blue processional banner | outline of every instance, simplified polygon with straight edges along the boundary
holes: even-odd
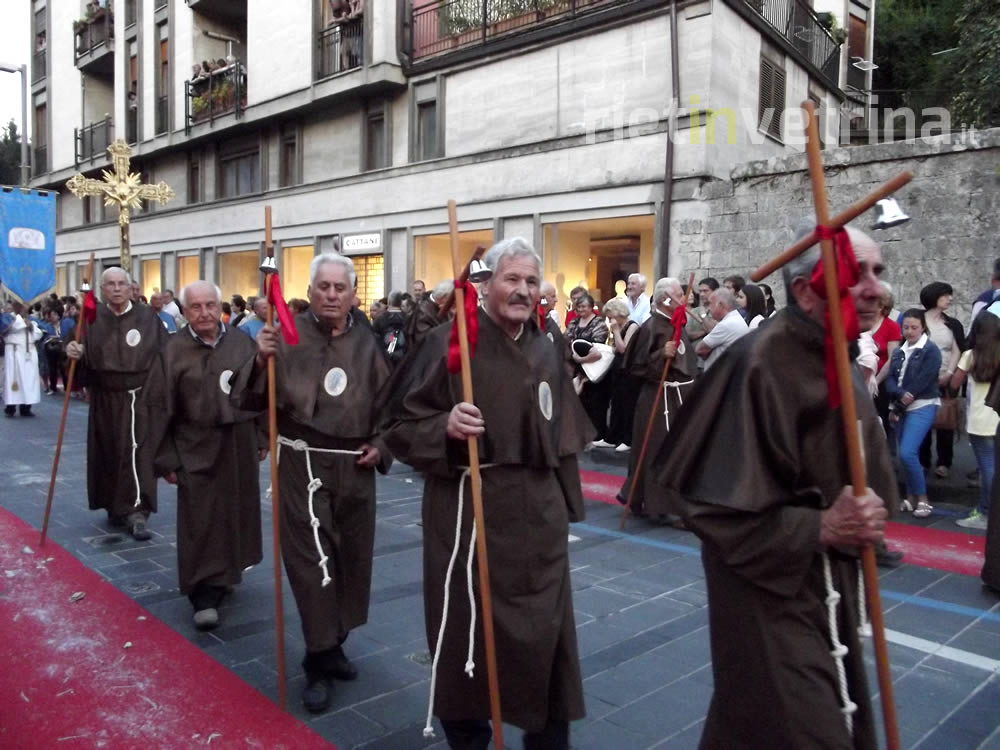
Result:
[[[25,190],[20,188],[0,187],[0,283],[13,297],[27,304],[35,302],[55,288],[55,218],[56,192]]]

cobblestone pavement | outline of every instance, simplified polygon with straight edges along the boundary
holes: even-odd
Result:
[[[576,615],[588,716],[572,727],[573,748],[696,748],[712,687],[704,580],[695,537],[684,532],[632,520],[625,533],[618,532],[619,507],[590,501],[587,520],[571,528],[571,561]],[[357,682],[337,683],[333,710],[316,717],[304,712],[297,698],[304,682],[300,663],[304,648],[290,589],[284,591],[289,709],[338,747],[405,748],[444,747],[442,740],[421,737],[430,675],[422,609],[420,501],[421,479],[404,466],[396,466],[389,476],[379,477],[374,575],[369,623],[353,632],[345,647],[361,672]],[[977,578],[904,564],[881,575],[903,747],[911,748],[1000,748],[1000,599],[982,588]],[[160,512],[151,518],[152,541],[139,543],[105,526],[103,514],[86,510],[85,465],[86,405],[72,402],[50,529],[51,538],[223,665],[272,698],[277,698],[269,503],[264,506],[265,563],[246,574],[244,584],[221,606],[222,626],[208,634],[194,631],[189,604],[176,588],[175,489],[160,483]],[[45,397],[34,420],[17,418],[1,421],[0,504],[35,526],[41,522],[62,398]],[[937,514],[921,524],[958,532],[953,520],[974,504],[976,490],[966,488],[965,474],[974,467],[967,444],[959,446],[951,479],[931,482]],[[613,475],[623,475],[625,459],[609,451],[586,454],[582,468]],[[521,747],[517,729],[506,729],[507,746]],[[871,686],[877,685],[869,653]],[[261,487],[268,487],[266,462]]]

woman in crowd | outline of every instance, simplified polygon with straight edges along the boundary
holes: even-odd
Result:
[[[985,404],[986,396],[992,382],[1000,372],[1000,318],[991,313],[984,312],[976,317],[973,325],[975,344],[973,348],[963,353],[950,383],[952,390],[958,390],[967,377],[970,384],[967,423],[967,432],[976,459],[980,477],[980,500],[978,506],[966,517],[956,521],[958,526],[986,530],[995,470],[994,439],[1000,419],[995,411]]]
[[[762,284],[758,285],[763,292],[765,297],[766,307],[766,313],[765,317],[769,317],[775,314],[776,308],[771,287],[767,284]]]
[[[605,303],[603,313],[610,321],[614,360],[609,373],[606,377],[610,378],[611,406],[608,431],[601,447],[616,447],[616,452],[627,452],[630,447],[635,410],[641,382],[624,368],[625,355],[640,325],[629,319],[629,308],[623,300],[616,298]]]
[[[582,368],[583,363],[594,362],[600,359],[600,355],[595,349],[582,356],[573,349],[573,342],[580,340],[595,344],[606,344],[610,332],[603,317],[597,315],[594,310],[594,299],[587,293],[578,295],[575,307],[576,316],[570,321],[565,333],[575,365],[575,374],[582,385],[579,395],[582,403],[596,430],[597,443],[604,439],[607,429],[607,412],[610,395],[607,376],[597,383],[590,382]]]
[[[894,351],[899,347],[902,335],[899,325],[889,316],[893,306],[893,296],[890,290],[884,289],[881,301],[881,307],[877,318],[870,331],[876,347],[877,363],[875,379],[878,389],[874,399],[877,411],[882,421],[890,446],[894,445],[892,426],[889,422],[889,397],[885,382],[889,372],[889,361]]]
[[[917,517],[928,517],[933,509],[927,498],[926,480],[918,457],[919,447],[932,426],[940,402],[938,378],[941,367],[941,351],[928,335],[924,312],[916,307],[904,312],[902,330],[904,342],[891,356],[889,373],[885,382],[891,401],[891,420],[895,420],[898,439],[898,455],[902,466],[908,496],[901,504],[901,511],[911,511]]]
[[[965,347],[964,334],[961,324],[945,313],[952,303],[953,290],[949,284],[942,282],[932,282],[920,290],[920,301],[925,310],[926,326],[928,335],[941,351],[942,358],[939,376],[939,385],[942,397],[947,398],[949,382],[956,368],[962,351]],[[935,467],[935,475],[941,479],[949,476],[953,458],[954,429],[935,429],[933,433],[937,446],[937,461]],[[925,467],[931,466],[931,433],[928,434],[920,448],[920,463]]]
[[[750,330],[756,329],[768,316],[764,292],[755,284],[745,284],[736,294],[737,303],[744,312],[744,316]]]

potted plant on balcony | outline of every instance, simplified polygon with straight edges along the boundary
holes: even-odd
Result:
[[[232,82],[227,80],[222,82],[212,91],[211,102],[214,110],[218,112],[225,112],[233,108],[235,88]]]
[[[210,106],[210,101],[207,94],[194,96],[191,101],[191,113],[194,120],[199,120],[206,116]]]

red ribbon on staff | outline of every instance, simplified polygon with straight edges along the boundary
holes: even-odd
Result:
[[[675,345],[679,345],[682,332],[687,322],[687,314],[685,305],[680,305],[672,312],[670,320],[674,329],[673,338]]]
[[[297,344],[299,340],[293,317],[282,295],[278,275],[274,274],[271,280],[268,292],[268,303],[274,306],[280,325],[281,332],[287,344],[293,346]]]
[[[478,317],[477,313],[478,303],[476,290],[472,283],[465,281],[464,286],[465,295],[464,300],[466,323],[470,357],[474,355],[478,338]],[[457,313],[450,332],[447,369],[449,373],[456,374],[461,371],[461,365]],[[461,281],[455,280],[456,289],[463,288]]]
[[[88,290],[85,294],[82,309],[82,315],[83,319],[87,324],[91,324],[96,320],[97,310],[97,306],[96,299],[92,290]]]
[[[850,287],[857,283],[860,273],[857,261],[847,233],[844,228],[833,229],[823,226],[817,226],[815,231],[820,240],[833,240],[834,246],[838,297],[847,340],[852,342],[860,336],[858,317],[853,297],[850,293]],[[841,400],[830,321],[829,305],[831,301],[827,300],[828,306],[825,315],[825,366],[830,408],[840,407]],[[810,280],[810,286],[823,300],[827,299],[823,263],[821,259],[814,268]]]

